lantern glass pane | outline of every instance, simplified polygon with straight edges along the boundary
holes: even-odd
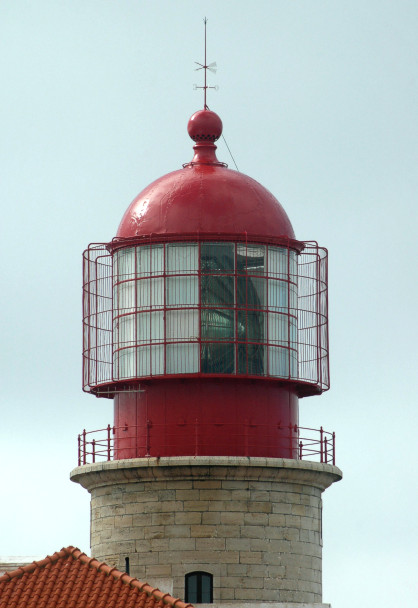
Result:
[[[209,275],[203,275],[201,278],[201,302],[203,306],[233,306],[235,302],[235,281],[233,276]]]
[[[154,245],[150,246],[143,246],[137,247],[136,275],[139,277],[154,276],[163,274],[164,268],[164,249],[163,245]]]
[[[156,307],[162,307],[164,304],[164,280],[162,276],[161,278],[151,278],[139,279],[137,282],[137,307],[139,310],[148,309]]]
[[[166,296],[167,306],[187,306],[196,306],[198,303],[198,280],[197,276],[177,276],[175,277],[168,277],[166,280],[167,292]]]
[[[167,244],[166,253],[167,258],[166,265],[167,274],[179,274],[177,273],[186,274],[197,273],[198,269],[198,244]]]
[[[167,341],[185,341],[198,340],[199,334],[198,309],[194,310],[177,310],[167,311],[166,316],[166,335]]]
[[[234,311],[229,309],[204,309],[201,313],[201,335],[202,339],[214,339],[222,341],[227,340],[233,340],[235,335],[234,318]]]
[[[166,374],[189,373],[194,373],[198,372],[199,364],[199,344],[181,343],[179,344],[167,344],[166,349]]]
[[[202,373],[225,374],[233,374],[235,371],[235,362],[234,343],[218,343],[202,342],[201,347],[201,369]]]
[[[228,243],[201,243],[201,273],[233,273],[235,268],[234,251],[235,245]]]
[[[269,246],[268,251],[268,266],[269,276],[278,278],[287,279],[288,277],[288,250],[284,248]]]

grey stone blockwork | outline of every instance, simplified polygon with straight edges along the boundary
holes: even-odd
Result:
[[[129,556],[131,575],[184,599],[184,574],[197,570],[212,573],[214,602],[290,602],[313,603],[322,601],[321,492],[343,476],[337,467],[310,462],[283,459],[203,457],[179,458],[139,459],[101,463],[79,467],[72,472],[71,479],[91,491],[91,550],[94,557],[124,570],[125,558]]]

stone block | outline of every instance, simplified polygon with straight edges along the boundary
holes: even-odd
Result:
[[[175,512],[175,522],[177,525],[186,524],[198,524],[202,523],[202,517],[207,514],[199,512],[192,512],[186,511],[188,512]],[[213,523],[211,522],[203,522],[206,523]]]
[[[190,531],[192,537],[197,538],[210,538],[216,535],[217,526],[213,525],[192,525]]]
[[[225,489],[236,490],[248,489],[249,487],[249,482],[246,480],[230,480],[226,479],[221,481],[221,487]]]
[[[221,489],[200,489],[199,491],[201,500],[216,501],[231,501],[231,491],[220,488]]]
[[[246,576],[249,568],[250,567],[246,564],[228,564],[226,567],[226,571],[228,576]]]
[[[256,601],[260,601],[263,597],[260,598],[260,595],[263,596],[262,590],[262,586],[261,588],[239,588],[235,589],[235,600],[242,600],[249,601],[251,600]]]
[[[240,527],[240,534],[241,538],[265,538],[265,531],[264,527],[255,525],[253,526],[245,526],[245,525]]]
[[[251,512],[271,513],[272,511],[272,506],[271,502],[266,501],[264,502],[254,501],[250,500],[252,501],[248,501],[248,511]]]
[[[132,525],[136,527],[143,526],[148,526],[152,524],[152,513],[139,513],[132,516]]]
[[[233,511],[229,512],[223,512],[217,514],[222,524],[240,525],[244,524],[244,519],[247,515],[243,512],[236,512]]]
[[[221,521],[221,514],[218,512],[207,512],[201,514],[201,522],[194,522],[197,523],[201,523],[205,525],[215,524],[219,524]]]
[[[287,503],[283,503],[275,502],[271,504],[271,512],[274,514],[285,514],[283,515],[291,514],[291,505]]]
[[[182,525],[174,524],[176,525],[164,526],[164,538],[177,538],[179,537],[188,538],[191,536],[191,526],[187,525]]]
[[[198,501],[200,497],[200,490],[196,489],[177,489],[175,492],[175,498],[180,501]]]
[[[216,527],[216,531],[215,536],[227,538],[235,538],[239,536],[240,532],[240,526],[230,524],[232,525],[219,525]]]
[[[263,553],[260,550],[259,552],[255,551],[240,551],[240,563],[245,564],[261,564],[262,562]]]
[[[193,551],[196,547],[196,543],[197,541],[193,538],[170,538],[168,541],[168,546],[169,550],[174,551]]]
[[[226,544],[225,538],[196,538],[195,542],[196,544],[196,550],[204,550],[202,551],[211,550],[215,550],[224,551]]]
[[[117,515],[119,516],[115,516],[114,521],[116,527],[121,528],[127,527],[131,527],[133,523],[133,519],[132,515]]]
[[[175,523],[175,514],[170,512],[165,512],[163,513],[152,513],[151,516],[151,524],[154,525],[174,525]]]
[[[184,511],[196,511],[194,512],[208,511],[209,509],[209,501],[197,500],[186,500],[183,504]],[[218,509],[210,509],[213,510],[220,510]]]
[[[165,538],[165,526],[161,525],[159,526],[155,526],[145,527],[144,530],[144,538],[146,539]]]
[[[268,525],[270,514],[265,513],[254,512],[256,513],[247,513],[243,514],[243,522],[247,525],[253,525],[264,526]]]
[[[251,548],[250,539],[246,538],[230,538],[226,539],[226,550],[231,551],[249,551]]]
[[[166,485],[167,489],[172,489],[176,490],[183,489],[192,489],[193,487],[193,481],[191,480],[186,480],[178,479],[180,480],[169,481],[168,480]]]
[[[281,527],[285,526],[285,514],[272,513],[268,515],[268,525],[272,527]]]

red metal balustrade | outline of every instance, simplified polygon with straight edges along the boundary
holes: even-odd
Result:
[[[116,427],[108,425],[107,428],[91,431],[84,430],[78,437],[78,466],[94,463],[100,461],[107,461],[125,458],[126,447],[117,448],[115,444],[115,435],[123,434],[125,442],[136,442],[139,428],[143,433],[143,427]],[[322,463],[335,465],[335,433],[327,432],[323,428],[317,429],[295,426],[290,426],[285,428],[279,427],[283,439],[283,430],[288,433],[284,436],[291,444],[297,437],[297,459],[302,460],[318,461]],[[184,427],[184,423],[159,425],[165,429],[160,435],[158,445],[154,446],[150,445],[151,427],[157,426],[148,420],[145,436],[145,445],[136,445],[136,454],[132,456],[131,448],[129,457],[148,456],[159,456],[159,451],[166,452],[170,447],[170,436],[174,436],[179,426]],[[190,456],[208,455],[200,439],[200,428],[206,424],[196,421],[193,425],[189,424],[190,428],[190,442],[189,446]],[[255,425],[248,423],[244,431],[245,435],[245,452],[242,456],[251,456],[251,442],[248,431],[256,426],[258,431],[265,432],[267,438],[272,425]],[[232,439],[234,432],[233,426],[223,423],[210,424],[219,428],[231,426],[232,428],[226,430]],[[225,456],[229,455],[229,443],[224,446],[217,446],[225,451]],[[270,446],[266,444],[267,452]]]

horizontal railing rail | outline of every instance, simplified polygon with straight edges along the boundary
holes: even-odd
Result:
[[[235,430],[237,426],[233,423],[203,423],[198,420],[194,423],[156,424],[149,420],[145,425],[116,427],[109,425],[105,428],[92,431],[83,430],[78,436],[78,466],[95,463],[101,461],[108,461],[127,457],[123,454],[135,452],[132,457],[136,457],[140,454],[147,456],[155,455],[151,443],[151,429],[157,430],[158,444],[156,451],[167,452],[176,445],[175,439],[179,429],[185,430],[188,426],[188,435],[190,439],[190,456],[207,455],[206,449],[211,445],[202,440],[202,428],[206,431],[210,428],[216,430],[218,435],[217,446],[220,451],[225,450],[225,455],[229,455],[231,447],[236,439],[242,439],[245,446],[245,456],[250,455],[252,446],[250,433],[257,431],[262,432],[266,438],[265,447],[267,452],[281,443],[297,445],[297,456],[298,460],[318,461],[322,463],[335,465],[335,433],[326,431],[321,427],[317,429],[293,425],[288,427],[246,423],[240,426],[239,434]],[[220,436],[223,429],[225,433],[225,439]],[[161,433],[158,433],[158,427],[161,427]],[[272,437],[273,430],[277,435]],[[115,444],[120,444],[119,450]],[[174,439],[170,444],[170,437]],[[115,441],[117,435],[119,440]]]

